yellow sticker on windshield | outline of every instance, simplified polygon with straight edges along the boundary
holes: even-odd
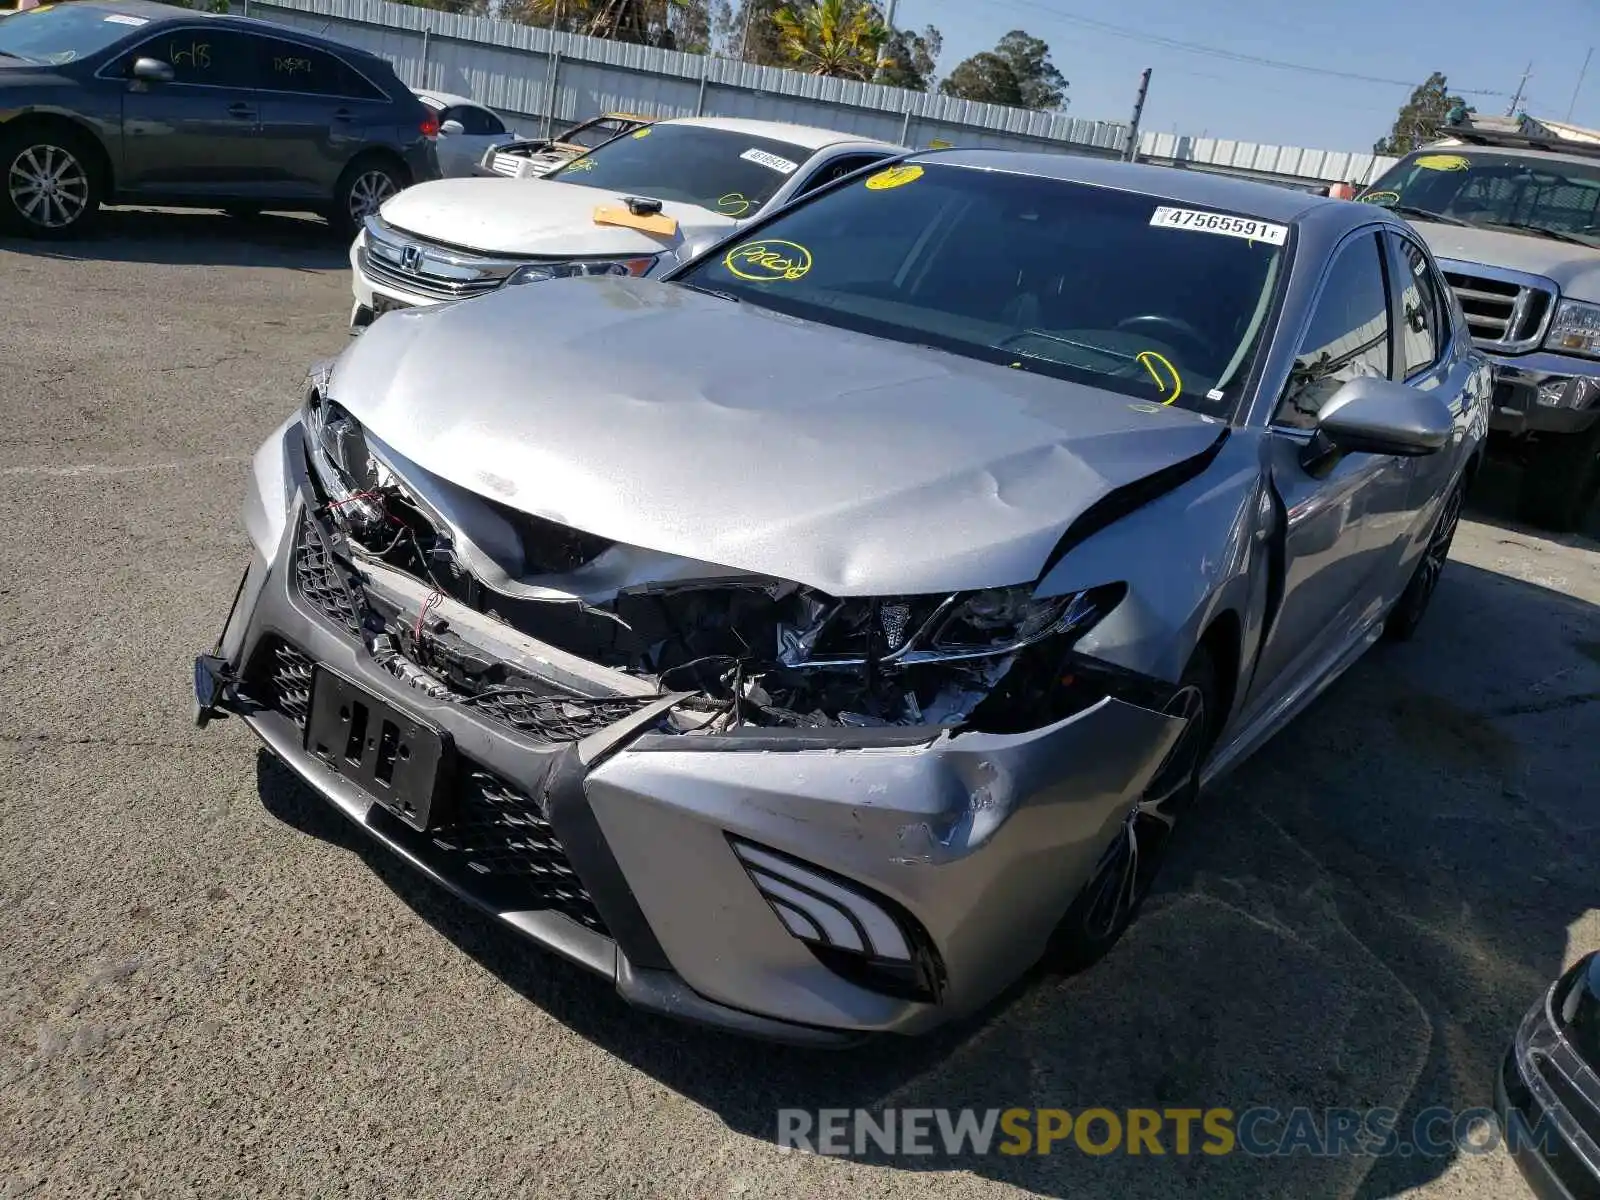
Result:
[[[586,172],[594,170],[597,164],[596,160],[586,157],[580,157],[569,162],[563,169],[563,174],[573,174]]]
[[[747,214],[752,206],[752,202],[741,194],[736,192],[724,195],[718,199],[717,206],[720,212],[733,217],[741,217]]]
[[[1399,192],[1383,190],[1367,192],[1358,198],[1362,202],[1386,206],[1399,203],[1400,199]]]
[[[806,275],[812,267],[813,260],[810,251],[797,243],[776,239],[767,239],[740,244],[725,255],[724,264],[730,272],[739,278],[754,282],[795,281]]]
[[[920,165],[911,164],[891,167],[870,176],[866,181],[866,188],[873,190],[886,190],[900,187],[914,182],[922,177],[924,170]]]
[[[642,139],[650,136],[652,131],[650,127],[645,127],[636,131],[631,135],[636,139]]]
[[[1152,377],[1161,396],[1163,405],[1171,405],[1182,394],[1182,383],[1180,375],[1173,365],[1165,356],[1153,351],[1147,350],[1139,353],[1135,358]]]
[[[1462,155],[1433,154],[1420,156],[1414,161],[1414,165],[1420,169],[1440,171],[1464,171],[1469,169],[1470,161]]]

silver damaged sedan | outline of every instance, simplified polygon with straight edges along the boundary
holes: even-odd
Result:
[[[757,1036],[826,1045],[881,1031],[915,1033],[982,1007],[1035,962],[1080,969],[1107,952],[1139,911],[1174,829],[1204,784],[1258,747],[1381,637],[1410,637],[1433,594],[1483,442],[1491,377],[1424,243],[1384,210],[1216,177],[1052,155],[952,150],[919,154],[845,178],[728,240],[663,280],[604,277],[527,282],[457,306],[389,314],[308,382],[302,406],[258,452],[244,515],[254,552],[216,647],[195,662],[197,720],[234,714],[325,799],[416,868],[541,944],[607,977],[636,1006]]]

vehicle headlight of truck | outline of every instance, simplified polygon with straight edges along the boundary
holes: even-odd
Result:
[[[1600,305],[1563,298],[1559,303],[1545,341],[1546,349],[1600,358]]]
[[[577,259],[564,261],[531,263],[520,267],[507,277],[505,285],[518,285],[541,282],[551,279],[583,276],[614,275],[641,277],[648,273],[661,256],[657,254],[615,259]]]

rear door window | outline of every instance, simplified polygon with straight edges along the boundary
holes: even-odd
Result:
[[[138,48],[132,57],[153,57],[172,66],[175,84],[243,89],[255,89],[257,78],[254,39],[249,35],[234,31],[192,28],[174,30],[157,37]]]
[[[256,43],[257,70],[261,89],[269,91],[317,95],[346,99],[384,99],[383,94],[351,67],[334,54],[307,45],[274,38],[257,38]]]
[[[1397,251],[1398,275],[1396,285],[1400,306],[1401,323],[1399,342],[1401,378],[1409,380],[1436,365],[1449,334],[1442,294],[1427,256],[1417,244],[1406,237],[1390,234]]]

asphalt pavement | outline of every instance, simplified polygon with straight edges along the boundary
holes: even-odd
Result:
[[[237,720],[198,731],[189,723],[190,658],[213,641],[247,551],[238,513],[249,455],[291,409],[306,365],[342,349],[349,292],[344,250],[313,220],[118,211],[95,241],[58,245],[0,242],[0,993],[0,1196],[704,1197],[1295,1196],[1521,1197],[1527,1194],[1504,1153],[1368,1158],[1083,1155],[828,1159],[775,1146],[779,1108],[1390,1106],[1402,1114],[1483,1106],[1514,1023],[1561,966],[1600,944],[1600,540],[1544,537],[1510,522],[1498,472],[1478,499],[1417,641],[1376,651],[1211,795],[1184,828],[1157,894],[1121,947],[1085,976],[1030,979],[983,1021],[928,1038],[824,1055],[749,1044],[630,1011],[603,983],[508,936],[374,848],[266,755]]]

